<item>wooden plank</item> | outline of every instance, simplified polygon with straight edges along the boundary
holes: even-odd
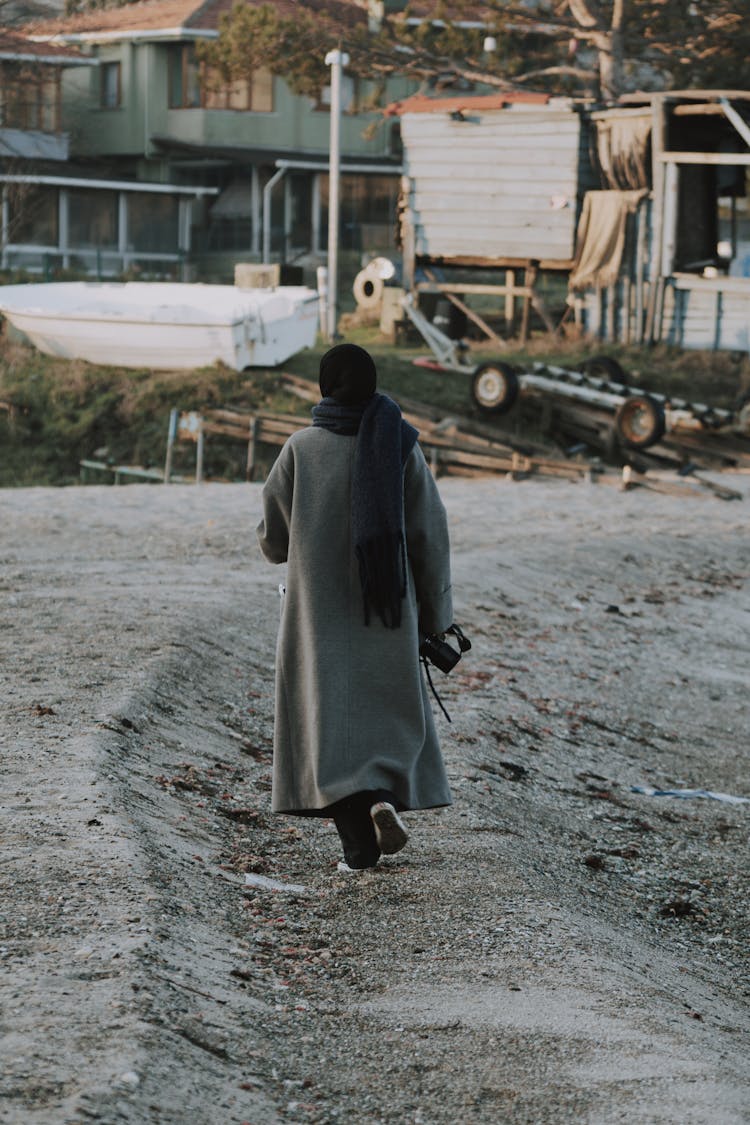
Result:
[[[657,158],[663,163],[721,166],[750,166],[750,153],[728,153],[706,152],[674,151],[665,151]]]
[[[412,194],[413,205],[420,210],[424,208],[458,213],[466,209],[468,203],[480,205],[483,210],[497,210],[498,206],[507,206],[509,202],[518,201],[529,203],[533,202],[545,209],[549,209],[550,185],[538,179],[532,184],[520,179],[516,182],[499,181],[493,176],[484,180],[480,177],[466,184],[462,192],[446,193],[444,181],[437,180],[419,181]]]
[[[467,295],[482,295],[505,296],[508,291],[506,285],[498,285],[479,283],[442,283],[430,281],[417,283],[416,288],[418,292],[447,294],[452,293],[461,293]],[[521,297],[532,297],[532,289],[527,286],[514,286],[511,295]]]
[[[540,268],[544,268],[543,259],[545,252],[556,252],[556,261],[570,260],[573,238],[562,240],[555,246],[549,239],[536,240],[532,237],[523,237],[524,232],[517,232],[511,237],[488,239],[486,229],[483,234],[479,230],[466,239],[453,232],[446,236],[418,232],[416,248],[418,259],[426,259],[437,265],[437,259],[442,259],[446,265],[461,265],[462,255],[484,262],[483,268],[501,268],[522,255],[535,258],[540,264]]]
[[[506,350],[509,346],[507,342],[500,337],[483,319],[480,315],[470,308],[452,293],[446,291],[445,295],[450,302],[467,316],[472,322],[478,326],[495,345],[497,347],[502,350]]]
[[[418,264],[429,264],[446,268],[523,269],[529,264],[530,257],[473,255],[465,254],[435,254],[419,253],[416,258]],[[531,258],[541,271],[570,271],[576,262],[570,257],[552,259],[541,257]]]
[[[283,446],[288,439],[289,435],[277,433],[269,432],[261,428],[259,431],[257,440],[261,443],[265,444]]]
[[[723,116],[723,110],[720,104],[716,103],[709,103],[707,104],[688,104],[676,105],[671,108],[671,115],[676,117],[687,116]]]

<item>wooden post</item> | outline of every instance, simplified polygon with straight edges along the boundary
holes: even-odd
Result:
[[[646,343],[654,343],[659,287],[658,283],[661,276],[663,231],[664,197],[665,173],[661,157],[664,150],[665,132],[665,97],[657,94],[652,97],[652,175],[653,179],[652,228],[649,277],[649,295],[646,319],[645,338]]]
[[[615,321],[616,299],[616,284],[609,284],[606,289],[606,340],[612,344],[615,340]]]
[[[532,290],[535,283],[537,272],[536,266],[529,264],[525,270],[525,275],[524,286],[527,291],[523,299],[521,327],[520,332],[520,340],[523,344],[527,341],[529,332],[529,319],[531,304],[531,298],[528,291]]]
[[[403,286],[407,293],[413,292],[415,281],[415,264],[416,248],[413,211],[409,205],[411,183],[408,177],[402,175],[400,183],[399,204],[400,231],[402,254],[402,276]]]
[[[178,424],[179,412],[175,407],[170,412],[164,474],[164,484],[170,483],[172,467],[173,453],[174,444],[176,437]]]
[[[620,332],[620,339],[625,345],[629,345],[631,340],[631,280],[629,276],[625,276],[622,280],[621,321]]]
[[[505,312],[506,330],[508,335],[512,335],[513,326],[515,311],[515,303],[513,289],[515,285],[515,271],[508,268],[505,272],[506,293],[505,298]]]
[[[252,482],[255,474],[256,460],[256,447],[258,439],[260,427],[260,421],[257,417],[253,417],[250,427],[250,435],[247,448],[246,481]]]
[[[648,214],[648,201],[644,199],[639,205],[636,213],[637,231],[635,271],[635,344],[642,344],[644,336],[644,274],[646,255],[646,245]]]
[[[202,483],[203,479],[204,443],[204,434],[203,427],[201,422],[196,441],[196,459],[195,484]]]

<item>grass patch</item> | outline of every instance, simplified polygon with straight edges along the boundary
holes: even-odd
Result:
[[[220,365],[187,371],[167,372],[106,367],[48,357],[26,346],[4,339],[0,340],[0,486],[65,485],[80,481],[79,461],[83,458],[163,468],[170,409],[191,410],[214,407],[251,411],[262,409],[307,416],[310,406],[279,387],[278,372],[259,369],[238,373]],[[732,409],[741,394],[750,391],[750,364],[747,357],[725,353],[685,352],[659,347],[649,349],[593,348],[580,342],[552,342],[541,336],[522,349],[511,348],[500,357],[489,347],[476,350],[476,361],[498,357],[522,368],[535,360],[575,367],[594,354],[610,354],[629,374],[631,383],[647,389]],[[453,372],[437,373],[413,366],[413,359],[428,352],[422,340],[396,346],[386,343],[375,328],[360,327],[347,331],[347,339],[368,348],[378,365],[380,387],[396,395],[431,403],[450,413],[472,415],[468,376]],[[212,436],[206,443],[205,475],[226,480],[244,480],[245,449],[237,442]],[[292,357],[283,369],[316,381],[319,359],[327,347],[320,339],[316,347]],[[193,473],[194,448],[180,441],[176,446],[175,472]],[[498,429],[528,424],[517,415],[513,421],[497,419]]]

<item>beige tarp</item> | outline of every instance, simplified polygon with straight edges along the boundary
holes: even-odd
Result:
[[[596,132],[597,154],[601,170],[610,188],[622,190],[633,190],[650,186],[650,138],[652,125],[650,111],[642,116],[619,116],[615,113],[596,121]]]
[[[577,232],[575,258],[575,264],[569,278],[569,288],[573,290],[594,287],[604,287],[614,283],[618,279],[625,239],[627,216],[636,210],[640,202],[647,193],[646,189],[630,191],[594,191],[586,193]]]

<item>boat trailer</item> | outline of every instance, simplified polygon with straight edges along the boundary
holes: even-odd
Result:
[[[538,362],[521,371],[505,361],[485,361],[477,365],[470,362],[468,345],[445,334],[416,307],[412,295],[408,294],[400,301],[406,314],[430,348],[435,358],[415,360],[418,365],[435,370],[450,370],[466,374],[471,379],[470,392],[474,405],[484,415],[502,415],[510,410],[519,396],[539,398],[547,402],[575,405],[612,418],[613,436],[620,445],[630,450],[647,450],[669,433],[690,434],[718,430],[733,425],[737,420],[732,412],[647,391],[628,385],[626,373],[612,357],[601,356],[585,361],[580,371]],[[750,420],[740,418],[739,425],[750,430]]]

